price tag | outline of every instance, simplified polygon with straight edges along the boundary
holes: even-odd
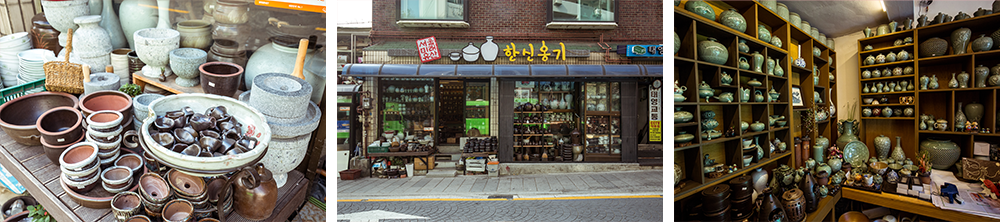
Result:
[[[427,131],[433,131],[433,127],[424,127],[424,129],[422,130]]]

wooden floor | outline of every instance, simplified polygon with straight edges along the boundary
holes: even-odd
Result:
[[[44,153],[42,146],[26,146],[15,142],[5,133],[0,133],[0,157],[0,162],[28,191],[46,210],[50,212],[57,221],[114,221],[114,216],[109,207],[104,209],[94,209],[81,206],[71,199],[61,187],[59,178],[60,168],[51,162]],[[269,221],[273,219],[283,222],[287,218],[304,203],[310,182],[305,179],[302,173],[297,171],[291,171],[287,183],[279,189],[277,204]],[[227,219],[231,221],[249,221],[232,212]]]

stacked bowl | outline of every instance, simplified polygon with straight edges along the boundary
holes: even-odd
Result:
[[[200,177],[194,176],[172,169],[165,174],[173,191],[179,199],[187,200],[193,207],[193,211],[196,214],[203,214],[207,212],[209,215],[196,215],[199,217],[204,217],[211,216],[211,214],[215,208],[215,206],[209,203],[208,192],[208,186],[204,179]]]
[[[103,167],[108,168],[118,159],[120,152],[121,136],[124,126],[121,124],[126,116],[120,112],[113,110],[102,110],[90,114],[87,118],[87,131],[86,140],[97,145],[99,149],[100,162]],[[127,172],[123,172],[130,176],[132,172],[131,168],[126,168]]]
[[[32,46],[31,41],[27,32],[21,32],[1,37],[0,38],[0,78],[2,78],[5,86],[12,86],[17,85],[17,79],[19,72],[19,61],[18,54],[23,51],[31,49]]]
[[[49,61],[55,61],[56,57],[53,51],[46,49],[30,49],[18,53],[19,69],[19,73],[17,77],[18,84],[22,84],[40,79],[45,77],[44,64]]]
[[[138,179],[139,191],[146,214],[151,217],[159,217],[161,214],[165,204],[172,199],[173,193],[167,181],[157,173],[145,173]]]
[[[99,162],[97,158],[98,153],[98,149],[97,145],[89,142],[81,142],[71,146],[62,153],[59,158],[60,167],[62,172],[61,177],[62,182],[73,191],[79,193],[83,193],[89,191],[98,185],[97,180],[100,179],[100,169]]]
[[[123,166],[112,166],[112,167],[105,169],[101,174],[102,185],[105,190],[111,193],[116,194],[125,191],[130,188],[133,183],[132,171],[130,168]]]
[[[63,106],[51,109],[43,113],[36,121],[35,127],[41,134],[40,142],[44,147],[45,152],[53,163],[59,163],[59,157],[66,148],[80,141],[84,135],[82,124],[83,118],[82,114],[74,108],[69,106]]]

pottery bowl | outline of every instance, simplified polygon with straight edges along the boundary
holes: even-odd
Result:
[[[138,118],[140,120],[145,119],[149,115],[148,109],[148,105],[153,101],[160,98],[164,97],[164,95],[156,94],[141,94],[133,98],[134,117]]]
[[[175,30],[179,30],[180,36],[180,47],[203,49],[208,49],[212,42],[211,36],[212,23],[205,20],[186,20],[188,21],[177,22]]]
[[[864,105],[865,104],[872,104],[872,103],[874,100],[874,98],[863,98]]]
[[[109,151],[118,148],[122,139],[122,135],[116,135],[112,137],[96,137],[92,134],[87,134],[86,137],[87,142],[95,143],[99,149]]]
[[[163,203],[170,198],[173,194],[168,183],[159,175],[155,173],[145,173],[140,177],[138,185],[140,193],[143,197],[145,199],[152,203]]]
[[[169,51],[169,63],[172,70],[179,78],[191,79],[198,77],[199,72],[198,67],[207,61],[207,53],[201,49],[193,48],[180,48]]]
[[[12,138],[18,143],[31,146],[36,145],[41,145],[40,138],[41,134],[36,127],[38,118],[44,113],[56,107],[67,106],[78,108],[78,99],[74,96],[70,94],[59,92],[40,92],[22,96],[7,102],[0,106],[0,127]]]
[[[80,181],[84,180],[84,178],[88,179],[92,176],[101,174],[100,173],[99,161],[94,161],[89,164],[80,170],[71,170],[63,168],[60,168],[60,171],[72,180],[76,181]]]
[[[753,158],[753,156],[751,155],[744,155],[743,158],[743,166],[749,166]]]
[[[787,121],[783,120],[779,120],[781,121],[776,121],[777,126],[780,127],[784,127],[787,123]]]
[[[148,217],[144,215],[135,215],[133,216],[128,218],[125,222],[151,222],[151,219]]]
[[[136,49],[135,50],[140,58],[145,64],[157,67],[163,67],[167,65],[169,51],[179,48],[180,40],[180,33],[175,30],[167,28],[147,28],[136,31],[133,35]]]
[[[100,161],[102,168],[105,168],[113,166],[114,161],[117,160],[120,155],[120,149],[116,149],[109,158],[104,158],[100,159]]]
[[[202,110],[221,105],[226,107],[229,114],[241,124],[241,132],[247,132],[249,138],[254,138],[257,142],[255,148],[247,152],[235,155],[229,155],[213,157],[194,157],[171,151],[169,148],[160,145],[151,138],[150,127],[155,117],[147,117],[144,121],[141,131],[142,139],[146,146],[146,151],[161,164],[174,168],[191,175],[201,177],[210,177],[224,174],[259,161],[263,156],[271,139],[271,133],[263,114],[246,104],[227,97],[204,94],[180,94],[169,96],[156,100],[149,106],[150,112],[156,115],[163,115],[167,112],[184,109],[187,105],[194,110]]]
[[[92,127],[86,127],[88,128],[87,135],[92,137],[95,138],[113,138],[116,136],[120,135],[125,128],[125,126],[119,125],[109,129],[105,129],[101,130],[90,128]]]
[[[194,208],[192,203],[186,200],[182,199],[176,199],[169,202],[164,205],[162,213],[163,219],[164,221],[173,222],[185,222],[191,219],[193,212]]]
[[[132,185],[134,181],[130,176],[127,181],[125,183],[117,185],[109,185],[108,183],[104,182],[101,183],[104,190],[110,193],[115,194],[125,191],[132,187]]]
[[[129,168],[133,172],[141,172],[141,169],[144,165],[144,160],[139,155],[128,153],[130,154],[121,155],[115,162],[115,166],[123,166]]]
[[[172,189],[180,196],[186,198],[196,201],[204,199],[207,190],[207,186],[205,182],[202,178],[196,176],[192,176],[173,169],[171,169],[167,174],[168,183],[170,184]]]
[[[132,171],[130,168],[122,166],[116,166],[103,170],[101,177],[102,181],[110,185],[119,185],[127,183],[132,177]]]
[[[137,193],[129,191],[120,192],[115,195],[111,202],[111,206],[113,210],[116,219],[120,221],[125,221],[129,218],[136,214],[142,207],[142,203],[141,198]]]
[[[219,222],[219,220],[212,218],[204,218],[198,221],[199,222]]]
[[[65,107],[57,107],[42,114],[36,122],[36,128],[41,133],[41,137],[47,144],[54,145],[64,145],[70,143],[83,134],[82,119],[83,117],[80,112],[73,108],[67,106]]]
[[[57,165],[60,165],[59,157],[67,148],[77,143],[84,141],[84,135],[80,135],[80,137],[71,141],[74,141],[63,145],[52,145],[48,144],[44,141],[40,140],[45,154],[51,162]]]
[[[83,169],[83,167],[90,165],[97,158],[98,148],[96,144],[88,142],[81,142],[71,146],[61,154],[59,158],[60,166],[68,170],[79,171]]]
[[[244,68],[236,63],[218,61],[201,64],[198,69],[201,75],[202,88],[206,93],[230,97],[234,95],[242,78],[241,76],[244,72]]]
[[[0,209],[3,209],[3,217],[9,217],[14,214],[20,213],[21,211],[13,212],[5,212],[11,209],[12,205],[17,201],[20,200],[23,205],[22,206],[23,211],[27,211],[27,206],[31,206],[38,205],[37,200],[31,196],[24,195],[22,196],[15,196],[11,198],[0,206]]]
[[[61,175],[61,181],[67,185],[72,191],[79,193],[85,193],[91,190],[98,185],[97,181],[98,181],[100,177],[96,176],[84,181],[80,182],[73,181],[69,179],[66,175]]]
[[[97,130],[107,130],[112,129],[119,126],[122,122],[125,116],[121,112],[113,110],[102,110],[100,111],[94,112],[86,118],[87,122],[89,128]]]
[[[122,92],[114,90],[101,90],[103,91],[98,91],[82,96],[79,101],[79,106],[85,116],[89,117],[93,113],[104,110],[110,110],[117,111],[122,114],[127,113],[131,113],[132,105],[132,100],[130,96]],[[121,122],[127,123],[127,122],[132,121],[132,116],[123,115]]]
[[[884,175],[888,166],[888,164],[884,162],[874,162],[876,163],[871,163],[870,165],[872,172],[873,172],[880,175]]]

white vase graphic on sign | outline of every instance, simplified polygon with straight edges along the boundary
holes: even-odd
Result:
[[[473,45],[475,44],[470,42],[469,45],[462,49],[463,57],[465,61],[470,62],[475,62],[479,57],[480,49]]]
[[[499,50],[499,48],[497,44],[493,42],[493,36],[486,36],[486,42],[482,44],[480,48],[483,59],[488,62],[493,62],[497,58]]]

